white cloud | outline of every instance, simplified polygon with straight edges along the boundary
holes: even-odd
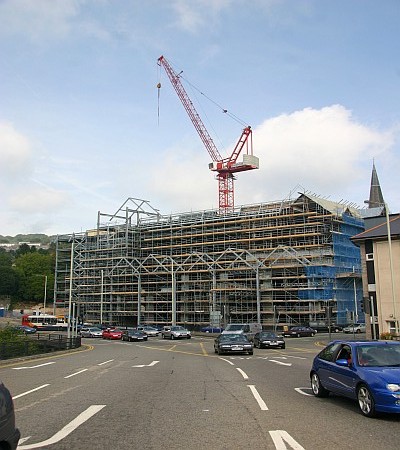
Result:
[[[238,174],[235,184],[235,205],[281,200],[286,197],[292,189],[299,185],[306,189],[338,201],[342,198],[363,206],[362,202],[368,197],[373,158],[384,160],[390,153],[395,141],[395,130],[378,130],[358,122],[350,111],[339,104],[318,109],[308,108],[266,120],[254,129],[254,154],[260,158],[260,169]],[[206,153],[205,149],[198,148],[198,152],[190,152],[179,149],[169,150],[161,165],[154,169],[150,197],[156,201],[162,212],[168,212],[161,205],[172,207],[174,212],[212,208],[217,205],[217,183],[208,169],[202,152]],[[391,158],[398,163],[399,157],[391,153]]]
[[[23,136],[16,131],[12,124],[8,123],[0,123],[0,179],[9,182],[9,178],[14,180],[27,175],[31,171],[32,159],[32,149],[29,141]]]

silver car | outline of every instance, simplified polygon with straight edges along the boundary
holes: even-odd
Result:
[[[165,339],[189,339],[191,338],[191,334],[188,330],[181,326],[165,326],[162,331],[162,338]]]
[[[364,323],[357,323],[359,324],[350,325],[344,328],[343,327],[343,332],[348,334],[349,333],[355,333],[357,334],[366,332],[366,324]]]
[[[100,328],[94,327],[82,327],[80,331],[80,333],[82,337],[95,338],[102,338],[102,331]]]
[[[159,331],[157,328],[150,326],[147,325],[143,326],[139,326],[138,325],[137,330],[142,332],[146,334],[146,335],[150,337],[154,336],[158,336],[160,332]]]

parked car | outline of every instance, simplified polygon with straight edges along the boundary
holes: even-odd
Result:
[[[377,412],[400,413],[400,342],[386,341],[361,341],[337,340],[332,342],[321,351],[314,359],[310,374],[312,393],[318,397],[327,397],[329,392],[351,398],[357,401],[361,413],[368,417],[374,416]]]
[[[230,353],[253,354],[253,345],[245,335],[241,334],[220,334],[214,341],[214,349],[215,353],[221,355],[225,353]]]
[[[22,331],[25,334],[33,334],[37,332],[37,329],[33,327],[31,327],[24,325],[19,325],[14,328],[18,331]]]
[[[14,450],[16,449],[20,438],[20,433],[19,429],[15,425],[15,415],[14,406],[11,394],[4,384],[0,380],[0,406],[1,404],[0,413],[0,449]]]
[[[143,325],[145,326],[139,326],[138,325],[137,330],[142,332],[146,334],[148,336],[157,336],[161,333],[160,332],[157,328],[147,325]]]
[[[350,325],[344,328],[343,331],[345,333],[357,333],[357,334],[366,332],[366,324],[364,323],[359,323],[351,325]]]
[[[188,330],[181,326],[165,326],[162,331],[162,338],[164,339],[168,338],[169,339],[180,339],[184,338],[189,339],[191,338],[191,334]]]
[[[118,329],[112,329],[108,328],[102,331],[102,338],[104,339],[117,340],[122,339],[122,331]]]
[[[149,336],[145,333],[139,330],[135,329],[127,329],[122,332],[122,340],[130,342],[133,341],[147,341]]]
[[[80,335],[83,337],[94,338],[101,338],[102,336],[102,331],[100,328],[94,327],[82,327],[80,331]]]
[[[221,333],[225,330],[224,329],[220,327],[206,326],[208,327],[204,327],[199,331],[206,333]]]
[[[254,347],[259,348],[278,348],[285,349],[285,341],[283,337],[273,332],[264,331],[256,333],[253,340]]]
[[[300,326],[294,326],[296,327],[292,327],[287,331],[285,331],[282,333],[284,337],[311,337],[315,335],[317,333],[316,330],[310,327]]]

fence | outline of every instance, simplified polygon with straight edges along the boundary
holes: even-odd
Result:
[[[34,336],[27,336],[22,339],[17,339],[14,341],[0,342],[0,360],[47,353],[56,351],[73,349],[81,346],[81,336],[69,338],[64,335],[49,334],[43,333],[38,333]]]

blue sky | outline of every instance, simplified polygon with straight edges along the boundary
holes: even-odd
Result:
[[[222,155],[226,156],[242,132],[242,125],[232,120],[215,107],[214,101],[239,117],[253,128],[254,154],[260,158],[260,169],[238,174],[235,189],[235,205],[274,201],[303,190],[337,201],[342,199],[363,206],[368,196],[373,159],[376,166],[384,196],[392,212],[400,212],[397,176],[400,172],[400,1],[393,0],[141,0],[0,0],[0,234],[37,233],[57,234],[77,232],[96,227],[97,211],[113,214],[128,197],[144,199],[163,214],[217,208],[217,183],[208,168],[210,159],[165,74],[157,65],[158,56],[164,55],[190,84],[185,86]],[[162,84],[158,101],[156,84]],[[207,96],[202,96],[190,86],[195,86]]]

